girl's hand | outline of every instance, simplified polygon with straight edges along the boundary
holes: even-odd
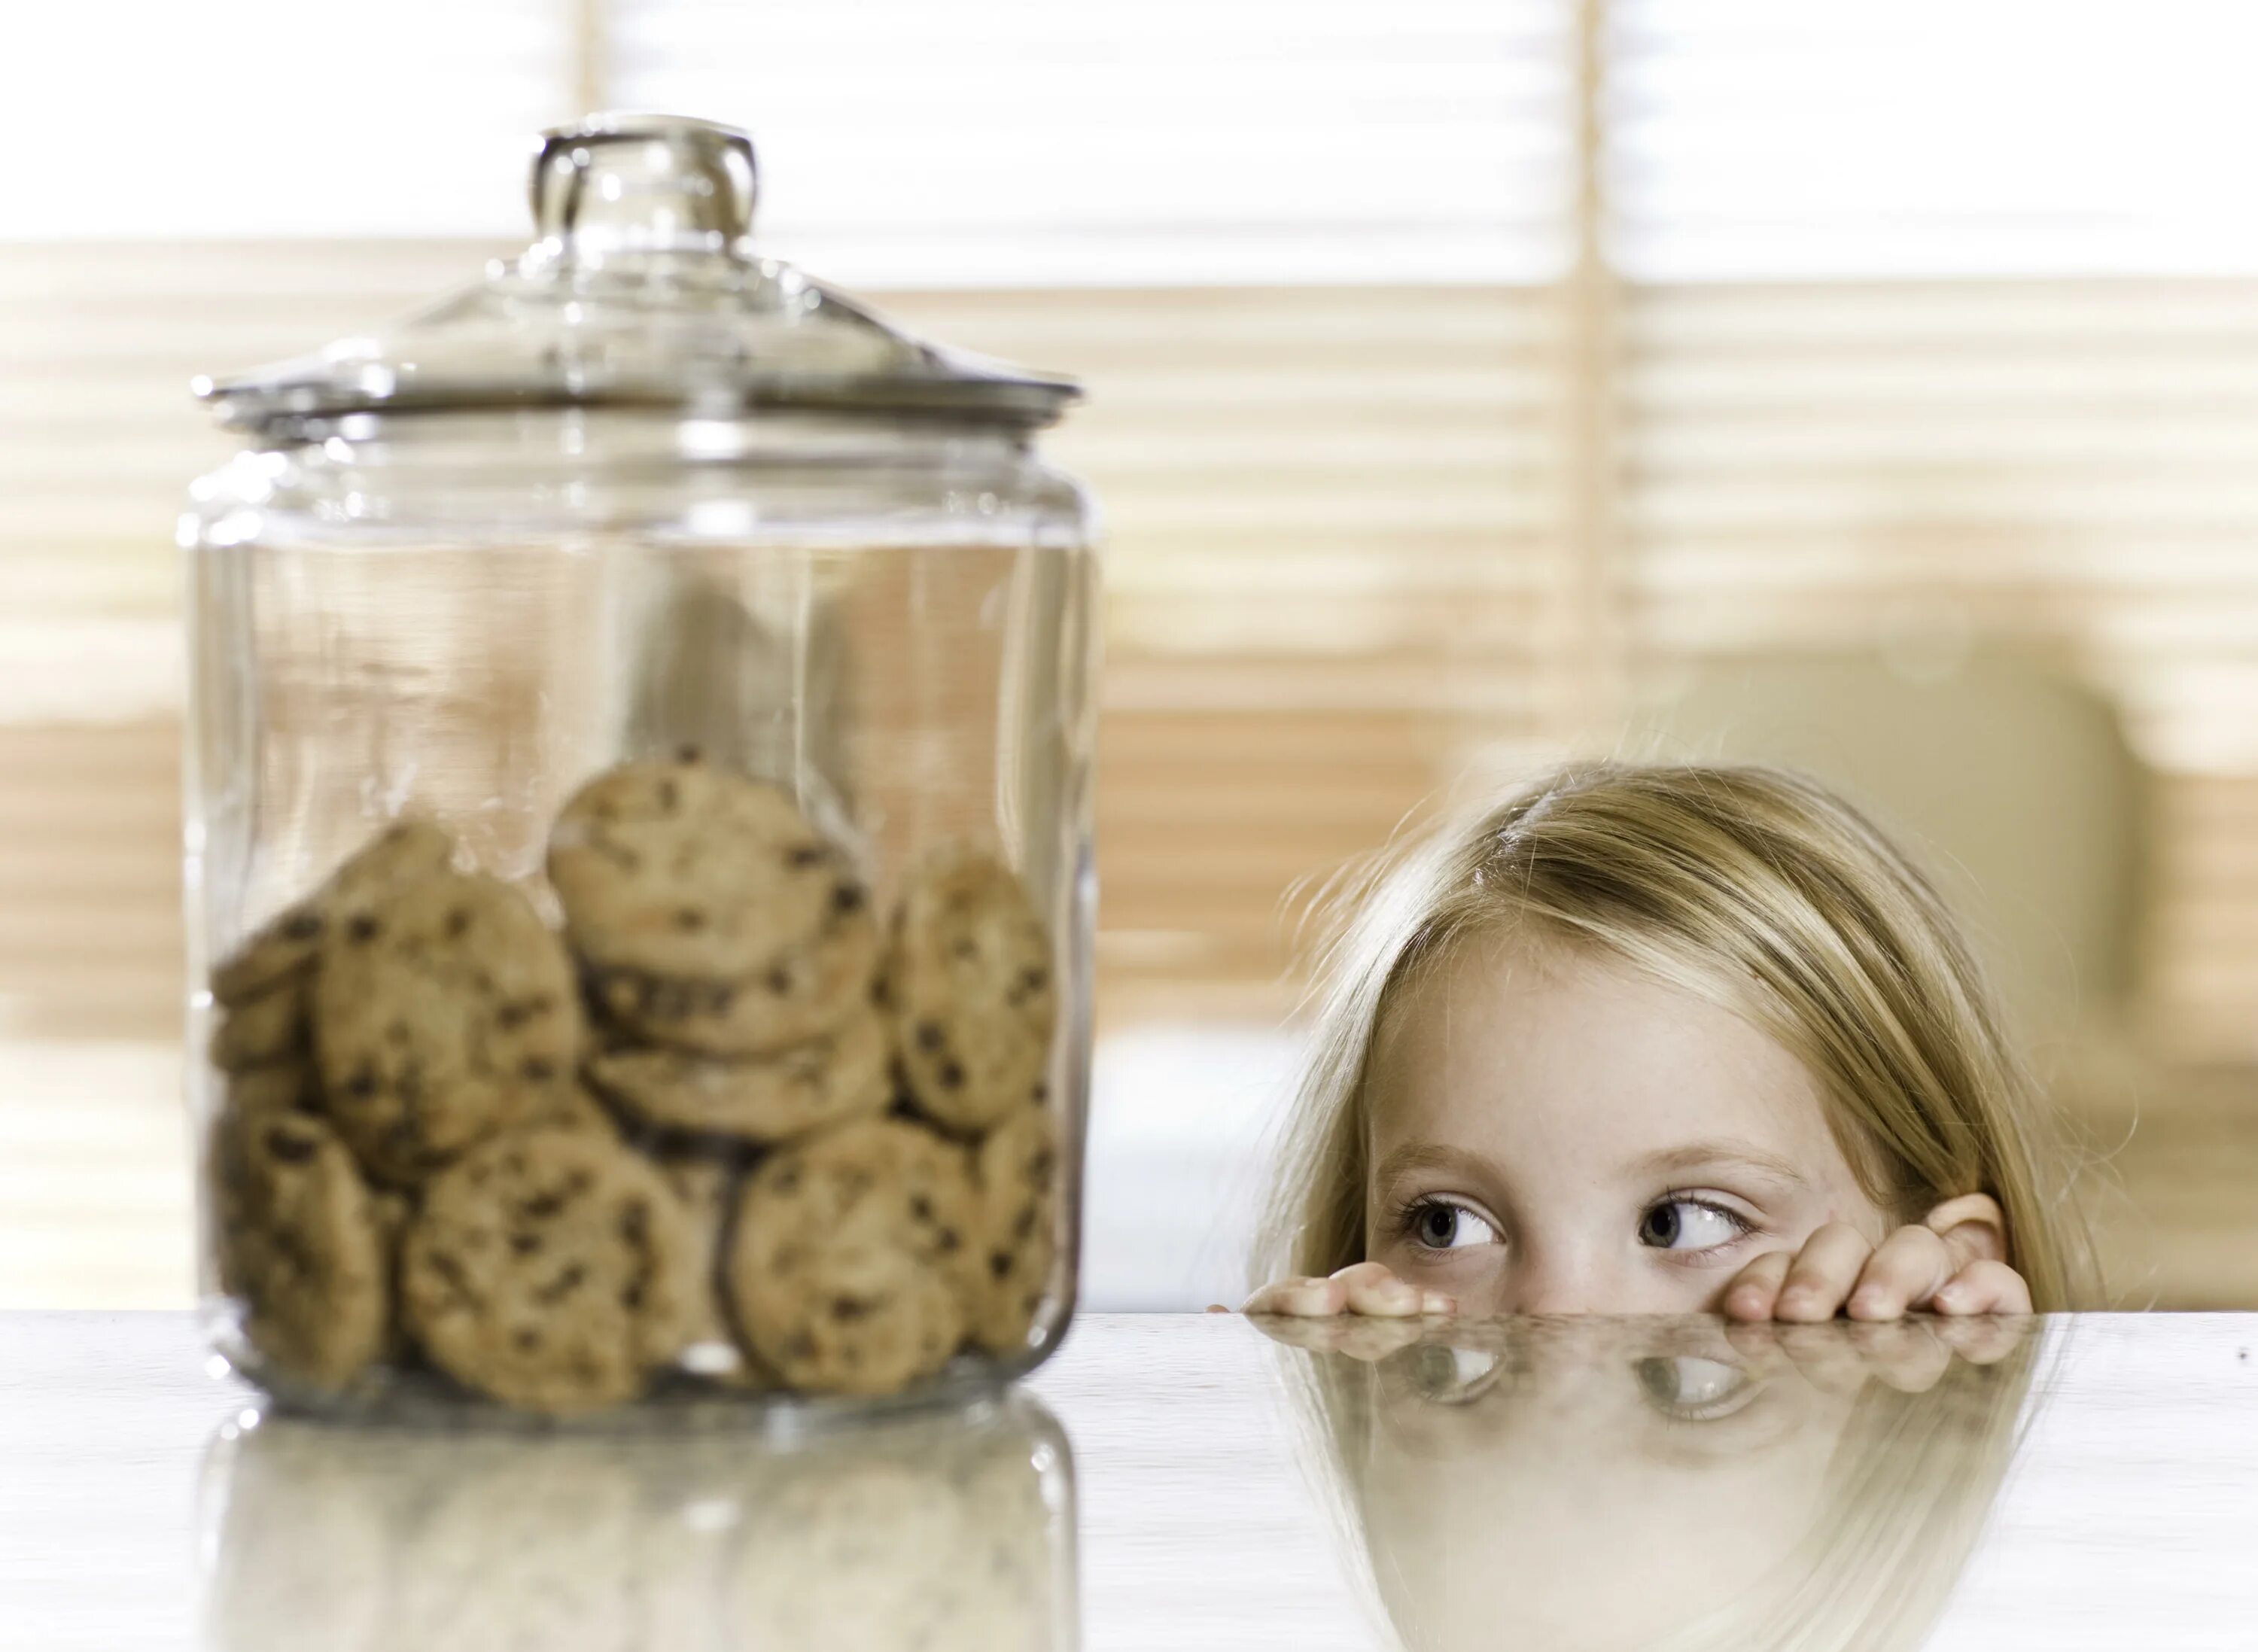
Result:
[[[1727,1288],[1722,1306],[1729,1318],[1742,1321],[1815,1322],[1831,1319],[1841,1310],[1856,1321],[1888,1321],[1923,1308],[1942,1315],[2028,1315],[2033,1309],[2027,1283],[2005,1261],[2005,1219],[1995,1201],[1980,1193],[1952,1200],[1931,1211],[1922,1223],[1899,1228],[1877,1247],[1847,1224],[1829,1223],[1814,1232],[1798,1252],[1771,1252],[1747,1265]]]
[[[1241,1311],[1248,1315],[1268,1314],[1311,1318],[1352,1315],[1381,1318],[1409,1318],[1426,1315],[1448,1315],[1456,1312],[1456,1300],[1442,1293],[1424,1290],[1397,1277],[1381,1263],[1367,1261],[1349,1266],[1325,1278],[1288,1279],[1265,1286],[1250,1296]]]

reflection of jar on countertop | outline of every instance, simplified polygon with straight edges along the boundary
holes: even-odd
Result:
[[[203,1292],[214,1340],[255,1381],[333,1415],[505,1404],[566,1414],[672,1393],[890,1393],[1024,1371],[1055,1346],[1073,1303],[1094,896],[1089,842],[1097,571],[1087,499],[1032,449],[1074,386],[920,343],[749,245],[753,152],[742,134],[692,120],[607,116],[547,136],[533,170],[538,238],[522,256],[390,332],[200,390],[248,448],[198,486],[187,518],[193,661],[186,836],[190,947],[191,1103],[202,1151]]]
[[[303,1646],[314,1623],[331,1652],[437,1652],[537,1647],[544,1652],[756,1652],[806,1648],[981,1652],[1072,1652],[1078,1642],[1075,1489],[1070,1447],[1056,1419],[1026,1394],[774,1442],[749,1433],[475,1439],[421,1430],[340,1431],[273,1417],[226,1426],[209,1450],[198,1503],[205,1652],[258,1652]]]

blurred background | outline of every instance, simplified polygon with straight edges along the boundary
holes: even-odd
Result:
[[[596,107],[663,108],[745,124],[763,160],[761,241],[935,337],[1084,379],[1090,397],[1054,443],[1106,507],[1110,560],[1100,798],[1102,1028],[1086,1302],[1157,1308],[1236,1300],[1264,1132],[1294,1055],[1293,892],[1441,804],[1578,751],[1777,756],[1820,769],[1926,846],[1987,937],[2060,1095],[2090,1141],[2112,1282],[2127,1304],[2258,1307],[2258,214],[2248,197],[2258,13],[2234,0],[877,0],[818,7],[732,0],[103,0],[19,9],[0,60],[0,137],[12,161],[0,243],[0,1307],[182,1306],[189,1294],[187,1138],[179,1108],[179,510],[185,483],[229,450],[187,394],[189,376],[288,356],[414,306],[526,238],[522,175],[532,132]]]

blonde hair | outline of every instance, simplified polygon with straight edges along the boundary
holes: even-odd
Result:
[[[1366,1256],[1367,1070],[1376,1032],[1400,996],[1461,939],[1518,930],[1598,950],[1743,1016],[1800,1060],[1821,1089],[1831,1129],[1870,1198],[1906,1220],[1961,1194],[1989,1193],[2004,1210],[2011,1258],[2041,1313],[2070,1308],[2091,1276],[2090,1250],[2061,1178],[2039,1089],[2011,1043],[1994,989],[1931,881],[1859,812],[1807,777],[1758,767],[1601,764],[1569,768],[1469,821],[1447,824],[1346,888],[1347,920],[1324,956],[1315,1034],[1283,1149],[1255,1278],[1327,1273]]]

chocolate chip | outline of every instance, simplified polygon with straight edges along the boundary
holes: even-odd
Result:
[[[522,1352],[533,1352],[542,1345],[542,1339],[538,1331],[531,1328],[521,1328],[515,1334],[513,1340],[516,1347]]]
[[[951,944],[950,951],[956,958],[969,960],[977,956],[977,949],[974,942],[969,938],[960,938]]]
[[[944,1088],[953,1090],[962,1088],[965,1076],[962,1065],[952,1058],[941,1062],[935,1072],[936,1081]]]
[[[812,1336],[804,1331],[794,1335],[786,1344],[785,1356],[788,1360],[801,1363],[814,1358],[815,1349]]]
[[[861,909],[864,904],[864,893],[858,886],[842,882],[834,888],[832,898],[832,908],[838,914],[850,914]]]
[[[932,1219],[934,1212],[930,1199],[923,1194],[917,1194],[911,1198],[909,1207],[913,1218],[921,1222]]]
[[[459,939],[467,933],[472,923],[472,914],[466,907],[457,906],[451,909],[446,915],[444,929],[448,939]]]
[[[764,983],[771,993],[779,996],[788,995],[792,989],[792,976],[788,968],[780,966],[770,970],[766,976]]]
[[[1039,1181],[1048,1181],[1055,1167],[1055,1155],[1049,1147],[1040,1148],[1031,1158],[1028,1166],[1030,1176]]]
[[[694,743],[684,743],[677,748],[675,755],[678,762],[686,765],[696,765],[703,760],[702,748]]]
[[[355,944],[364,944],[374,939],[380,933],[381,926],[376,919],[362,913],[351,918],[347,925],[346,935],[349,941]]]
[[[672,779],[662,779],[657,785],[657,798],[662,809],[669,812],[675,811],[679,805],[679,789]]]
[[[939,1230],[935,1242],[935,1250],[941,1254],[948,1255],[955,1253],[961,1244],[960,1236],[955,1229],[944,1227]]]
[[[436,1274],[450,1287],[451,1294],[468,1300],[475,1295],[468,1276],[454,1257],[444,1251],[428,1252],[427,1263],[431,1272]]]
[[[619,1223],[619,1230],[623,1239],[631,1245],[639,1246],[645,1243],[648,1235],[650,1213],[647,1206],[640,1201],[634,1201],[622,1209]]]
[[[934,1053],[942,1049],[945,1044],[945,1034],[939,1025],[929,1021],[919,1023],[915,1030],[915,1037],[920,1050]]]
[[[1012,1258],[1008,1252],[999,1251],[991,1252],[989,1261],[989,1269],[993,1278],[999,1281],[1006,1278],[1011,1271]]]
[[[561,1213],[564,1202],[561,1196],[551,1194],[536,1195],[522,1202],[521,1209],[522,1216],[528,1220],[548,1220]]]
[[[830,857],[830,852],[825,845],[800,845],[786,852],[785,860],[787,866],[793,869],[808,869],[827,863]]]
[[[1038,1106],[1047,1102],[1049,1090],[1047,1081],[1040,1081],[1034,1085],[1032,1094],[1032,1099]]]
[[[355,1099],[368,1099],[376,1094],[378,1088],[376,1077],[371,1069],[365,1067],[357,1070],[348,1078],[344,1087],[345,1093]]]
[[[1031,966],[1023,971],[1019,978],[1019,983],[1023,989],[1030,992],[1040,990],[1047,982],[1047,971],[1042,966]]]
[[[559,1302],[577,1290],[587,1279],[587,1271],[585,1266],[577,1262],[570,1265],[553,1279],[535,1292],[536,1300],[545,1305],[552,1305]]]
[[[829,1311],[834,1321],[843,1323],[855,1322],[867,1316],[870,1310],[868,1306],[851,1298],[841,1297],[834,1299]]]
[[[707,925],[707,915],[695,908],[682,908],[676,912],[674,918],[675,926],[684,932],[696,932],[703,930]]]
[[[296,1134],[281,1126],[271,1127],[263,1138],[269,1155],[281,1162],[296,1164],[309,1161],[319,1149],[318,1140]]]
[[[529,1010],[523,1005],[506,1002],[497,1011],[496,1020],[499,1029],[507,1032],[517,1030],[529,1018]]]
[[[510,1247],[514,1253],[521,1255],[529,1255],[536,1252],[542,1248],[543,1241],[541,1235],[534,1232],[522,1231],[511,1235]]]
[[[284,923],[280,932],[284,938],[295,941],[310,940],[320,935],[323,927],[323,919],[318,913],[302,913],[292,917]]]
[[[622,1288],[620,1298],[621,1305],[631,1311],[639,1311],[643,1307],[645,1298],[645,1282],[639,1279],[631,1281]]]
[[[521,1076],[529,1082],[538,1083],[546,1082],[555,1076],[556,1069],[553,1062],[543,1057],[533,1056],[526,1058],[521,1064],[519,1070]]]
[[[1012,1226],[1012,1233],[1015,1240],[1025,1241],[1033,1232],[1036,1214],[1033,1207],[1030,1205],[1022,1208],[1015,1216]]]

